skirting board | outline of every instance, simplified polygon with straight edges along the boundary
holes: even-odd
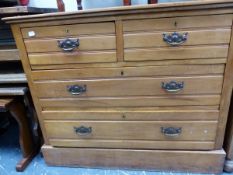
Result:
[[[124,168],[156,170],[169,171],[191,172],[202,173],[222,173],[226,153],[222,150],[206,151],[182,151],[160,150],[141,150],[119,149],[101,149],[79,148],[56,148],[51,146],[43,145],[42,150],[45,160],[48,165],[59,166],[82,167],[95,167],[100,168],[104,167],[111,168]]]

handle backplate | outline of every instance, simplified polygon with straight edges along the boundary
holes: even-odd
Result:
[[[75,133],[79,135],[80,136],[87,136],[91,134],[92,132],[92,127],[89,127],[81,126],[79,127],[74,127],[74,129]]]
[[[188,33],[180,34],[176,32],[175,32],[171,34],[165,34],[164,32],[163,36],[163,40],[168,44],[172,46],[178,46],[182,44],[187,41],[188,35]]]
[[[77,48],[78,48],[80,44],[79,39],[70,39],[69,38],[62,40],[58,40],[58,47],[59,47],[65,52],[71,52]]]
[[[172,137],[176,137],[180,135],[182,131],[182,129],[180,126],[179,128],[173,127],[161,127],[161,134],[162,132],[165,136]]]
[[[162,89],[163,89],[168,92],[177,92],[181,91],[184,87],[184,82],[181,82],[171,81],[167,83],[163,82],[162,83]]]
[[[81,95],[81,94],[86,92],[87,90],[87,89],[86,85],[70,85],[72,86],[67,86],[67,90],[70,94],[75,95]]]

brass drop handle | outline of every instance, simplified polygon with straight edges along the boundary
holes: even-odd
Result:
[[[163,41],[164,41],[168,44],[172,46],[178,46],[182,44],[187,41],[188,37],[188,33],[180,34],[176,32],[175,32],[171,34],[165,34],[164,32],[163,37]]]
[[[175,93],[181,91],[184,87],[184,82],[181,82],[171,81],[167,83],[164,82],[163,81],[161,85],[162,89],[163,89],[168,92]]]
[[[180,126],[179,128],[173,127],[161,127],[161,134],[162,132],[165,136],[170,137],[176,137],[180,135],[182,131],[182,129]]]
[[[75,95],[80,95],[86,92],[87,90],[87,89],[86,85],[70,85],[72,86],[67,86],[67,90],[70,94]]]
[[[74,50],[79,47],[80,43],[79,39],[70,39],[69,38],[62,40],[58,40],[58,47],[59,47],[65,52],[72,52]]]
[[[77,135],[82,136],[87,136],[91,134],[92,132],[92,127],[89,127],[82,126],[78,127],[74,127],[74,130]]]

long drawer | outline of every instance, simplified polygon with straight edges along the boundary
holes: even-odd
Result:
[[[141,121],[140,122],[134,121],[126,122],[128,121],[83,121],[49,121],[47,120],[43,123],[45,124],[46,132],[50,142],[54,146],[61,146],[84,147],[98,147],[113,148],[111,147],[120,148],[145,148],[156,149],[160,147],[164,149],[187,149],[187,144],[189,145],[189,149],[194,149],[198,147],[199,149],[210,149],[213,147],[213,143],[215,139],[217,126],[217,121],[149,121],[151,122]],[[170,143],[168,146],[161,146]],[[201,144],[204,148],[200,148]]]
[[[61,81],[40,81],[35,83],[35,86],[38,97],[43,98],[50,98],[73,97],[100,97],[139,96],[171,95],[190,94],[221,94],[223,79],[223,75],[217,75],[213,76],[204,76],[182,77],[172,77],[150,78],[141,77],[133,78],[106,79],[77,80]]]

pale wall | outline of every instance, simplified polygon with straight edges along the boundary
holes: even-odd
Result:
[[[96,8],[105,7],[117,6],[121,6],[123,0],[83,0],[83,5],[84,9]],[[36,7],[48,7],[55,8],[57,7],[56,0],[30,0],[29,6]],[[77,10],[77,7],[76,0],[63,0],[65,4],[66,11],[73,11]],[[147,0],[132,0],[132,4],[146,4]],[[169,2],[186,1],[191,1],[189,0],[159,0],[159,3],[165,2]]]

